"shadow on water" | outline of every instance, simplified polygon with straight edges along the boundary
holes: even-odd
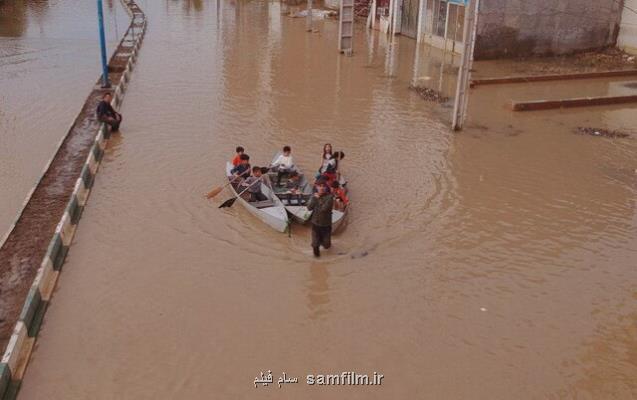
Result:
[[[330,274],[327,264],[316,262],[310,264],[309,269],[310,276],[306,285],[309,314],[309,318],[313,320],[325,318],[329,311],[329,305],[330,301],[329,292],[329,280]]]

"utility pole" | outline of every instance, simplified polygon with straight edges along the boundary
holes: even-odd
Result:
[[[102,0],[97,0],[98,16],[99,33],[100,37],[101,55],[102,71],[102,88],[110,88],[111,86],[109,81],[108,72],[108,68],[106,52],[106,48],[104,27],[103,8],[102,4]]]
[[[468,104],[470,77],[473,62],[479,9],[479,0],[469,0],[468,4],[465,8],[465,22],[463,36],[463,51],[459,73],[452,120],[452,130],[461,130],[463,126],[466,116]]]

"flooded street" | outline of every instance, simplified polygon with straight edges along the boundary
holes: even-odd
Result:
[[[528,85],[477,87],[472,93],[467,130],[456,134],[448,130],[450,107],[426,102],[408,87],[412,82],[441,76],[440,88],[453,89],[439,68],[421,65],[430,54],[405,37],[388,38],[357,26],[353,58],[336,53],[338,26],[334,20],[317,22],[317,33],[306,33],[304,18],[289,18],[279,1],[160,1],[139,3],[149,20],[148,31],[122,110],[125,119],[121,133],[113,136],[41,331],[18,399],[244,399],[253,398],[336,399],[627,399],[637,397],[637,182],[637,136],[617,140],[574,134],[579,125],[622,130],[637,126],[636,109],[604,108],[517,114],[507,110],[510,99],[525,96]],[[345,228],[320,260],[312,259],[308,228],[293,226],[291,237],[276,233],[239,207],[217,209],[229,192],[209,203],[202,195],[224,181],[224,164],[238,144],[245,146],[254,165],[266,165],[276,150],[288,143],[303,171],[317,170],[322,144],[328,142],[346,153],[341,170],[347,176],[353,205]],[[385,375],[381,386],[307,386],[307,374],[339,374],[344,371]],[[254,388],[255,377],[266,370],[299,378],[298,384]],[[93,83],[97,67],[88,78],[77,81]]]
[[[95,3],[78,0],[51,1],[33,0],[5,0],[0,3],[0,185],[0,237],[8,230],[28,193],[40,177],[43,169],[74,120],[91,88],[99,76],[98,39]],[[106,37],[109,50],[113,50],[128,24],[128,17],[118,0],[104,1],[105,23],[108,33]]]

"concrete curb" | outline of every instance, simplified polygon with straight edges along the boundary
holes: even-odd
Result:
[[[511,101],[511,109],[514,111],[528,111],[545,110],[567,108],[612,105],[624,104],[637,102],[637,95],[628,95],[624,96],[608,96],[596,97],[572,98],[553,100],[521,101],[523,102]]]
[[[475,79],[470,82],[470,87],[474,87],[483,85],[506,84],[542,82],[555,81],[578,80],[606,78],[626,77],[637,76],[637,70],[631,69],[633,70],[622,70],[595,72],[555,74],[523,76],[508,76],[497,78],[489,78]]]
[[[15,326],[9,342],[0,362],[0,400],[12,400],[16,398],[44,315],[56,285],[61,269],[75,233],[77,225],[87,201],[103,156],[110,133],[104,124],[101,124],[97,135],[82,169],[64,213],[56,228],[40,267],[28,293],[18,321]],[[130,79],[131,72],[138,58],[138,53],[146,31],[146,20],[144,14],[133,0],[121,0],[131,19],[131,24],[120,44],[121,45],[131,33],[133,42],[126,66],[114,90],[112,103],[116,108],[121,105],[126,87]],[[35,190],[36,184],[27,197],[14,223],[0,242],[1,247],[14,228]],[[60,141],[53,156],[46,165],[38,182],[39,183],[51,164],[66,137]]]

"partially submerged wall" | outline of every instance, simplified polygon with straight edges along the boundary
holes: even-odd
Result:
[[[602,48],[616,44],[622,12],[622,1],[614,0],[480,0],[480,5],[475,52],[475,59],[484,59],[524,57],[535,55],[555,55]]]

